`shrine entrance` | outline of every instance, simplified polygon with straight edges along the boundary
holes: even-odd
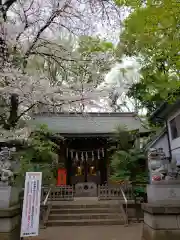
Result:
[[[93,182],[97,184],[100,184],[101,180],[101,176],[100,161],[99,159],[92,159],[86,158],[88,159],[80,160],[74,159],[72,165],[72,176],[71,178],[72,184],[75,184],[79,182]]]
[[[106,151],[105,144],[106,143],[104,139],[90,138],[85,138],[87,139],[81,138],[76,138],[69,143],[67,148],[66,151],[66,157],[67,181],[69,185],[74,185],[78,183],[95,183],[96,185],[103,184],[107,181]]]

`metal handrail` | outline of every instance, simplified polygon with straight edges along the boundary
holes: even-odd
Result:
[[[48,220],[51,209],[51,204],[47,204],[49,197],[51,193],[52,187],[50,187],[46,196],[43,202],[42,203],[42,204],[44,207],[43,211],[42,209],[43,213],[42,220],[43,226],[41,227],[45,228],[46,228],[46,227]]]
[[[44,201],[43,202],[44,207],[47,203],[49,196],[51,193],[52,187],[50,187],[48,192],[46,196]]]
[[[120,187],[121,192],[125,202],[125,210],[126,220],[126,224],[127,226],[129,222],[128,221],[128,202],[125,194],[122,188]]]

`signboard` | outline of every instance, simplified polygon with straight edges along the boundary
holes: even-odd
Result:
[[[65,186],[66,184],[66,175],[67,177],[66,169],[62,168],[58,169],[57,186]]]
[[[25,186],[24,193],[23,210],[22,214],[21,233],[21,238],[23,238],[33,236],[37,236],[39,233],[39,225],[40,205],[41,193],[42,173],[40,172],[26,172]]]

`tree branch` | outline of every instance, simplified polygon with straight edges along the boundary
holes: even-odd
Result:
[[[17,0],[6,0],[2,5],[2,0],[0,3],[0,10],[2,13],[4,21],[6,21],[7,17],[7,13],[9,9]]]
[[[37,55],[44,56],[54,59],[57,57],[53,55],[54,54],[48,53],[35,51],[31,51],[30,54],[31,55]],[[56,58],[58,58],[63,61],[69,61],[74,62],[77,60],[73,59],[66,59],[59,56]]]
[[[0,120],[1,118],[0,125],[5,125],[6,123],[6,121],[4,117],[0,115]]]
[[[0,117],[3,121],[3,125],[5,129],[9,130],[10,129],[13,127],[14,128],[17,124],[17,123],[21,117],[31,110],[34,107],[38,104],[48,105],[51,106],[55,107],[59,107],[65,104],[69,104],[85,100],[88,100],[88,98],[82,98],[84,99],[79,99],[67,101],[64,101],[59,104],[52,104],[46,103],[39,101],[37,101],[37,102],[33,104],[24,111],[18,116],[14,119],[13,118],[13,122],[8,121],[8,124],[5,120],[1,115]]]
[[[26,113],[30,111],[37,103],[32,104],[28,109],[27,109],[20,114],[16,119],[16,124],[20,118]]]
[[[62,9],[56,10],[52,13],[52,14],[48,19],[44,25],[44,26],[41,27],[37,33],[32,43],[27,51],[26,51],[24,59],[27,59],[29,56],[32,50],[39,39],[40,35],[47,29],[57,16],[59,16],[68,6],[67,2],[63,7]],[[56,8],[58,9],[59,5],[59,2]]]

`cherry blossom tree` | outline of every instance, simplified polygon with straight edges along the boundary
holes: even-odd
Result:
[[[101,16],[107,18],[109,9],[106,6],[106,1],[94,1],[84,2],[73,0],[60,1],[56,0],[33,0],[29,1],[25,0],[0,0],[0,19],[1,23],[0,36],[0,126],[9,132],[13,131],[17,127],[24,127],[23,119],[29,118],[31,111],[47,110],[52,111],[72,110],[77,109],[81,111],[85,109],[85,105],[97,104],[98,99],[107,93],[110,89],[98,89],[97,87],[103,80],[104,76],[110,68],[113,61],[113,46],[107,44],[96,37],[93,44],[93,38],[89,38],[80,39],[79,36],[93,33],[95,24],[89,18],[95,19],[96,12],[95,9],[99,9]],[[67,43],[67,38],[59,38],[63,31],[68,37],[73,35],[73,43]],[[110,11],[118,12],[110,5]],[[90,50],[86,47],[92,42]],[[38,63],[36,67],[34,62]],[[56,76],[52,74],[56,72]]]

